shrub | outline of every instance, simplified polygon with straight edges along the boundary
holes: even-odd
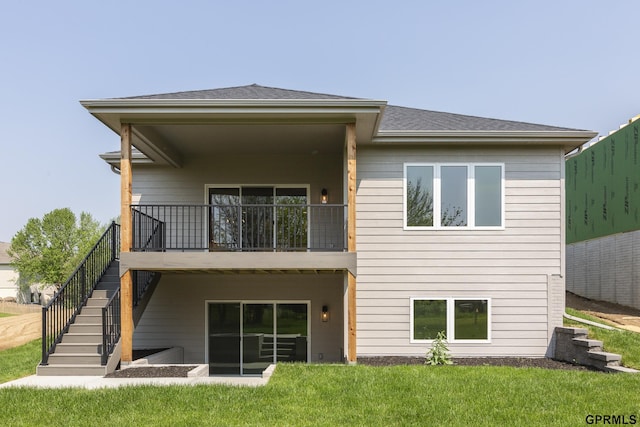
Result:
[[[444,331],[440,331],[437,335],[433,341],[431,349],[427,352],[426,357],[425,364],[434,365],[449,365],[453,363],[447,346],[446,335]]]

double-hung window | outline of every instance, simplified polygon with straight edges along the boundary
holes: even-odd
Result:
[[[404,229],[421,229],[444,228],[450,229],[465,228],[504,228],[504,165],[488,163],[454,164],[404,163]]]

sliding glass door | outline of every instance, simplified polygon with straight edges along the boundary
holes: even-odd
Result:
[[[208,302],[208,357],[211,374],[259,375],[272,363],[294,361],[307,362],[309,353],[309,302],[265,302]]]
[[[263,187],[241,186],[243,187],[209,187],[209,202],[211,206],[209,232],[209,250],[239,250],[250,251],[273,250],[306,250],[308,245],[308,228],[307,187],[277,187],[273,186]]]

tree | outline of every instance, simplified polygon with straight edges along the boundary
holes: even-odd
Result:
[[[28,285],[36,282],[47,284],[61,285],[71,274],[97,241],[105,228],[88,213],[82,211],[78,222],[74,213],[68,208],[54,210],[44,215],[42,219],[30,218],[25,225],[12,239],[8,254],[14,258],[12,264],[20,274],[22,283]]]
[[[423,188],[421,179],[418,179],[415,183],[411,181],[407,181],[407,226],[433,226],[433,196],[427,188]],[[441,210],[440,224],[445,227],[454,226],[462,226],[466,225],[466,220],[462,217],[463,213],[461,207],[449,206]]]

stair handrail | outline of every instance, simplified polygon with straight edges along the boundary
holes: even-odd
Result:
[[[101,359],[101,363],[103,366],[107,364],[109,356],[113,351],[121,335],[120,288],[118,288],[110,298],[106,306],[102,308],[102,338]]]
[[[112,222],[88,254],[68,279],[55,293],[52,298],[42,309],[42,358],[41,365],[47,365],[49,356],[54,352],[56,346],[61,340],[90,296],[98,283],[112,262],[119,258],[120,248],[120,225]]]

